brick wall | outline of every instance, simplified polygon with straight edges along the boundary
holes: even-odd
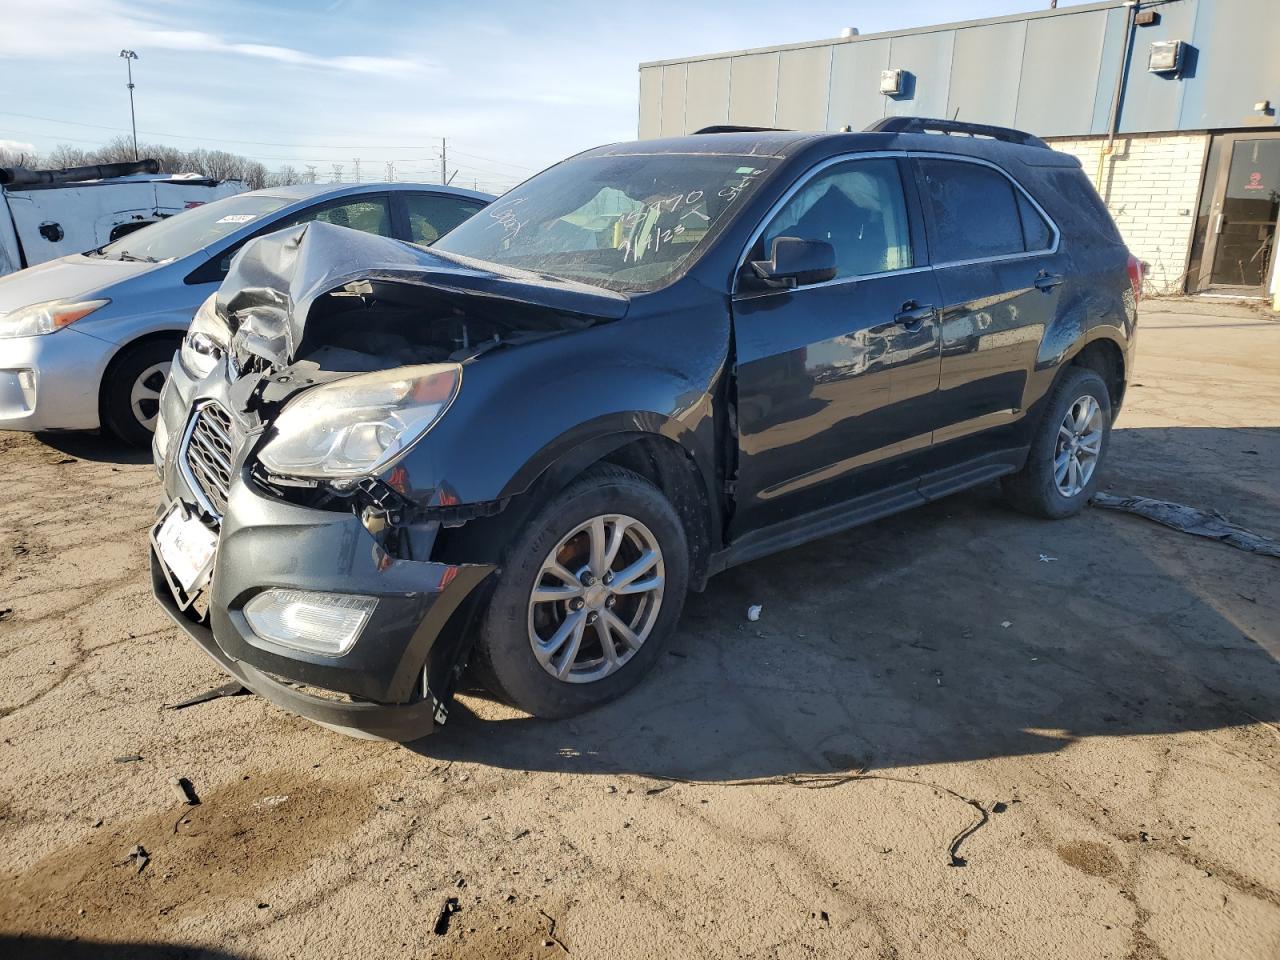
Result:
[[[1131,252],[1148,263],[1147,290],[1149,294],[1175,294],[1183,292],[1199,197],[1208,136],[1203,134],[1171,134],[1116,137],[1112,155],[1103,161],[1101,184],[1097,182],[1099,156],[1105,144],[1105,138],[1049,141],[1053,148],[1075,155],[1105,201]]]

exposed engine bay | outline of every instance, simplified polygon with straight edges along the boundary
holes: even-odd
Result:
[[[247,461],[254,483],[277,498],[306,507],[355,512],[388,555],[400,559],[426,559],[438,525],[453,526],[500,509],[500,504],[456,504],[445,490],[416,490],[400,470],[328,478],[272,467],[264,453],[280,432],[273,427],[291,401],[310,390],[334,387],[339,381],[364,382],[371,375],[396,376],[396,371],[458,370],[494,350],[568,333],[622,317],[630,304],[625,296],[599,288],[442,255],[408,244],[318,222],[260,238],[238,257],[214,301],[198,315],[187,341],[203,336],[202,352],[226,378],[225,394],[253,450]]]

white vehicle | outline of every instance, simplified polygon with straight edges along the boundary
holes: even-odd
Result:
[[[29,170],[22,167],[0,168],[0,275],[69,255],[96,249],[137,229],[198,205],[243,192],[247,187],[239,180],[218,181],[195,174],[160,174],[154,159],[128,163],[105,164],[56,170]]]

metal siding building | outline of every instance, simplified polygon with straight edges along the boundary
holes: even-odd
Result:
[[[801,129],[858,130],[887,115],[943,117],[1026,129],[1081,157],[1134,251],[1150,262],[1155,291],[1214,290],[1252,295],[1275,291],[1274,236],[1280,190],[1280,134],[1274,105],[1280,100],[1280,0],[1148,0],[1135,8],[1118,0],[1026,14],[641,64],[639,137],[681,135],[715,123]],[[1151,44],[1162,41],[1183,41],[1181,68],[1174,72],[1148,72]],[[880,93],[881,72],[900,70],[900,93]],[[1113,119],[1113,99],[1122,68],[1125,76],[1110,150],[1105,147]]]

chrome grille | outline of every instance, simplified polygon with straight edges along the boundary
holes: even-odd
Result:
[[[181,455],[187,478],[197,496],[204,500],[203,505],[220,519],[226,510],[235,452],[234,432],[230,414],[218,404],[211,402],[199,408],[188,431],[185,447]]]

